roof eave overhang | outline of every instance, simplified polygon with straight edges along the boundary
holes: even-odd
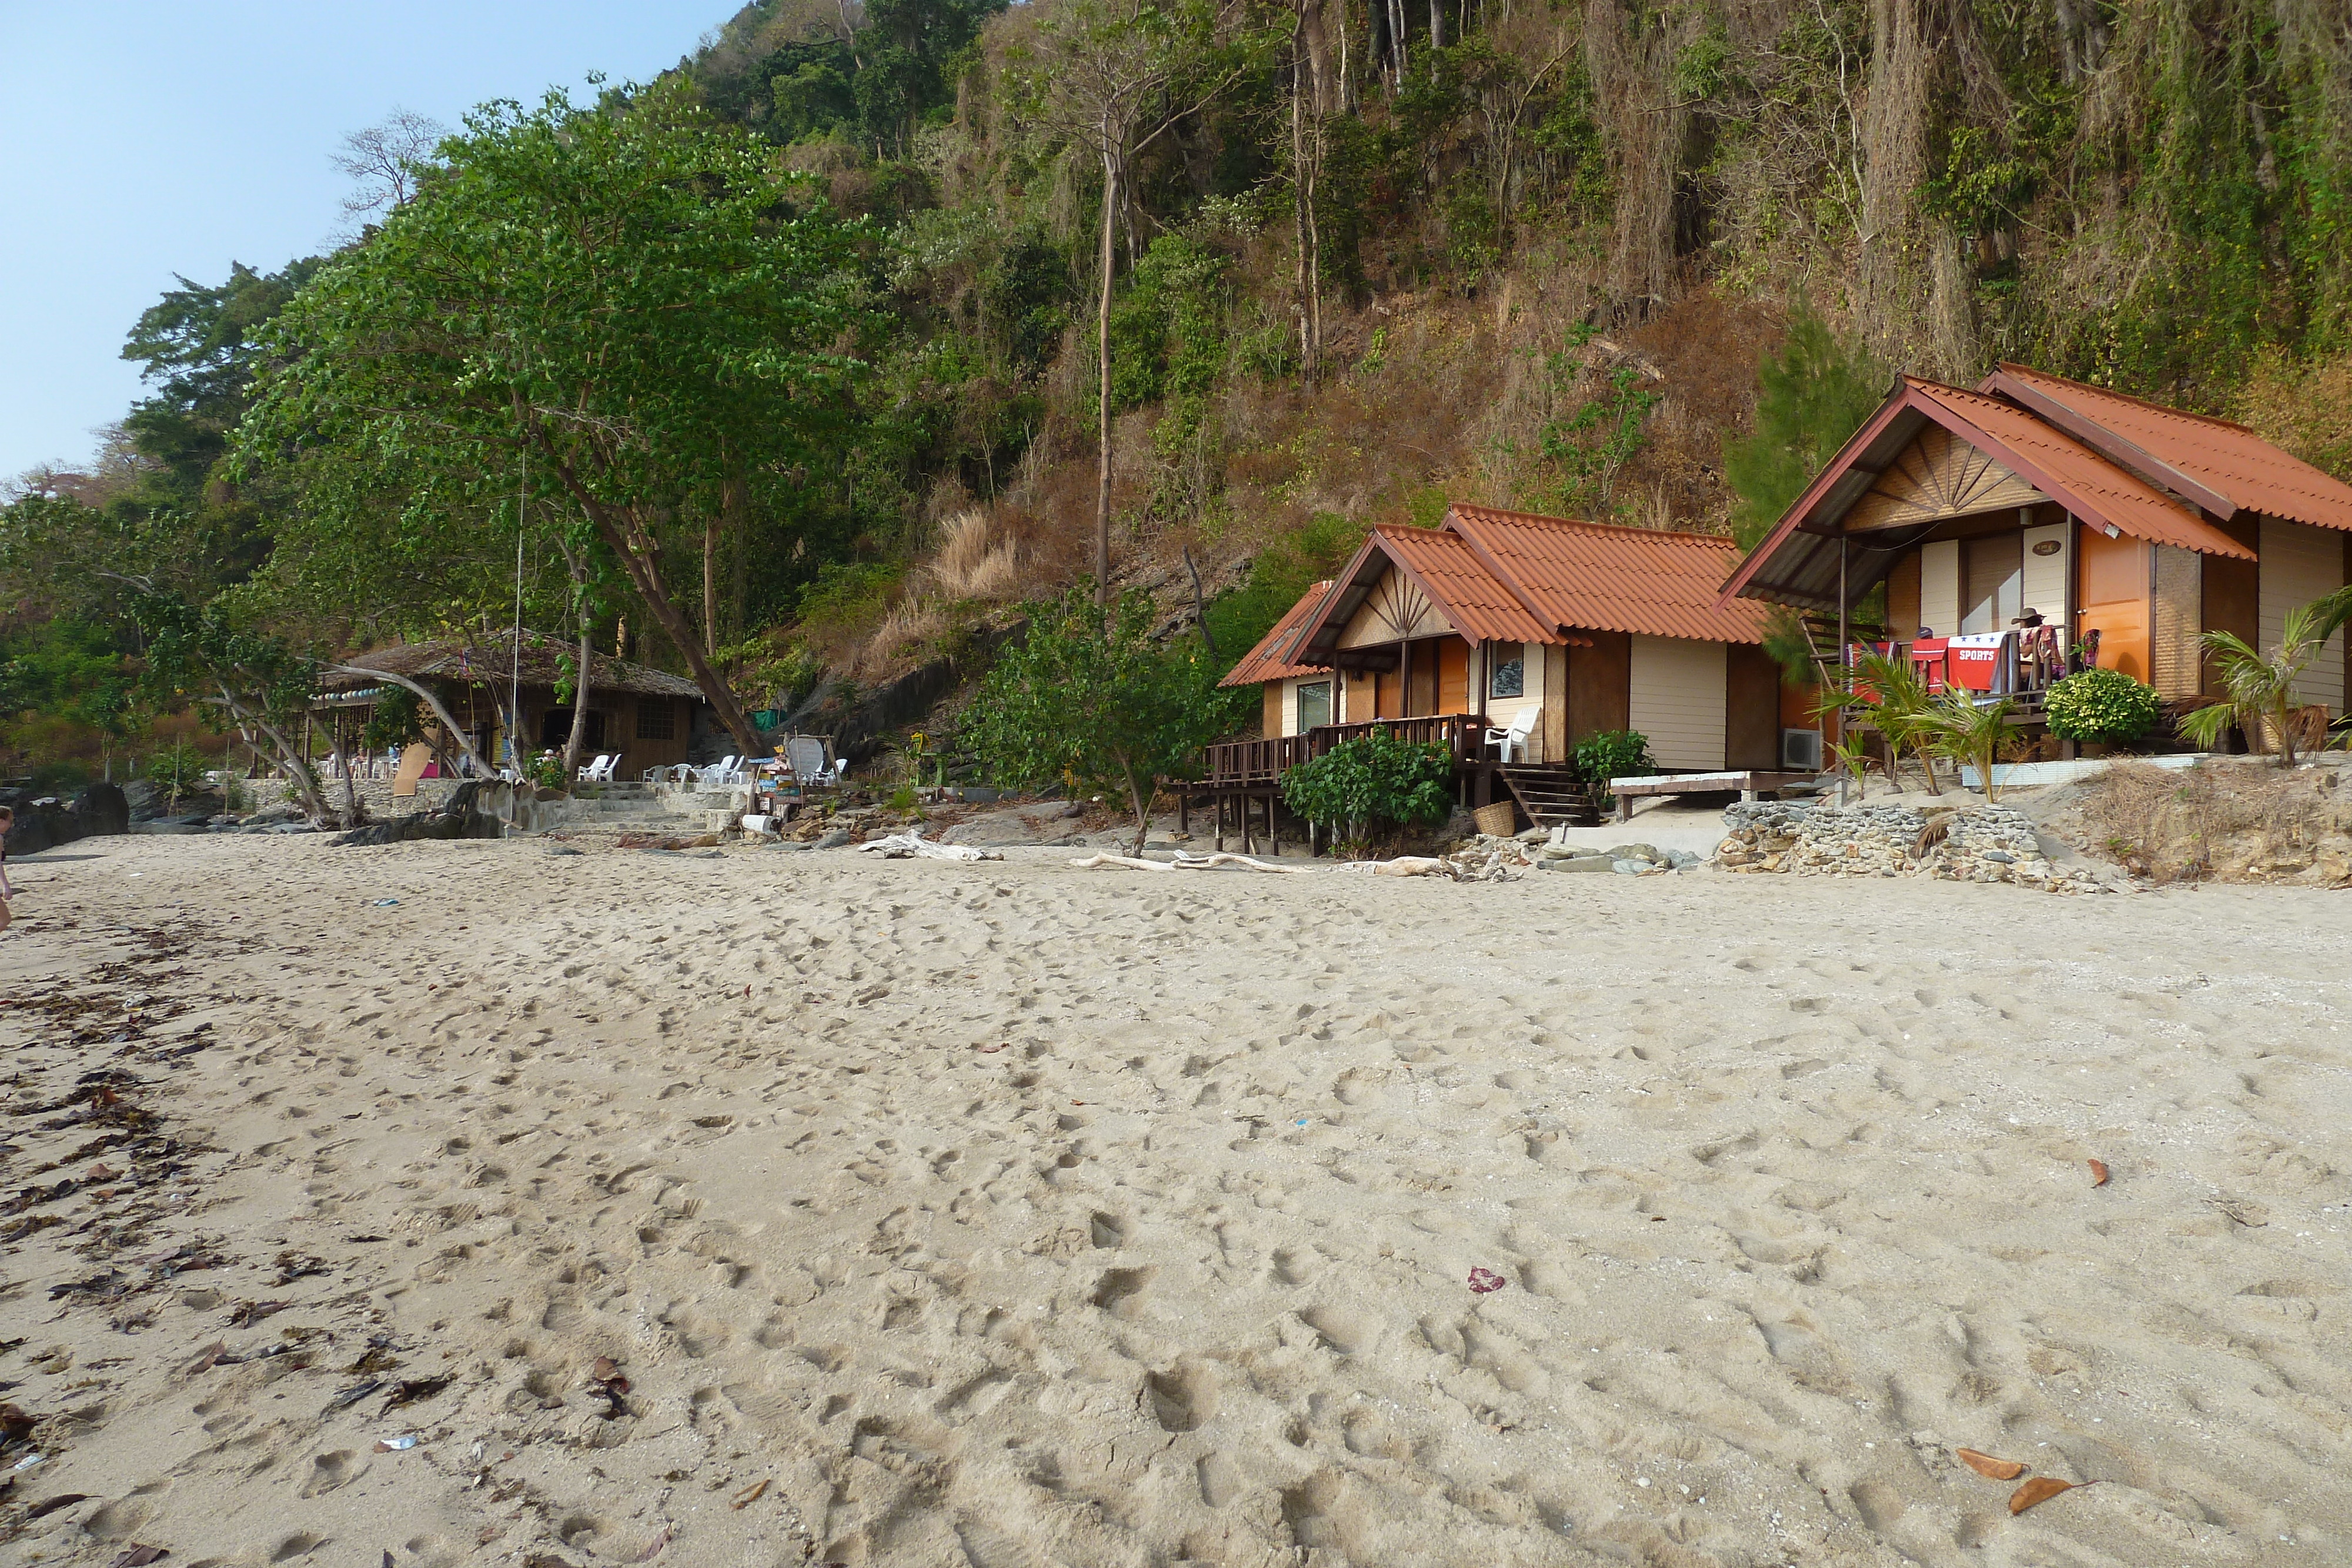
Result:
[[[1762,566],[1790,536],[1809,521],[1839,480],[1853,468],[1861,456],[1901,413],[1923,402],[1907,378],[1900,379],[1877,413],[1858,428],[1760,543],[1748,554],[1724,586],[1717,600],[1719,608],[1742,594]]]
[[[2004,366],[1980,382],[1979,392],[2007,398],[2126,470],[2180,497],[2223,523],[2231,519],[2240,508],[2232,499],[2146,451],[2137,444],[2100,424],[2071,405],[2013,374]]]
[[[1474,530],[1462,526],[1462,521],[1450,507],[1445,521],[1445,529],[1465,540],[1475,559],[1493,575],[1538,627],[1549,627],[1570,645],[1591,646],[1589,639],[1576,638],[1570,626],[1545,610],[1532,593],[1525,588]]]

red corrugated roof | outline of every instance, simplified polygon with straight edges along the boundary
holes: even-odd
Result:
[[[1373,530],[1392,558],[1420,581],[1457,632],[1471,641],[1558,642],[1557,629],[1539,622],[1507,582],[1497,578],[1478,557],[1467,540],[1454,533],[1383,524]]]
[[[2286,453],[2241,425],[2156,404],[2113,391],[2005,362],[1984,389],[2010,393],[2044,415],[2065,423],[2084,422],[2128,444],[2099,444],[2096,433],[2076,428],[2074,433],[2104,446],[2116,462],[2154,470],[2147,476],[2167,484],[2166,467],[2242,508],[2322,527],[2352,530],[2352,487]],[[2142,454],[2150,463],[2135,462]]]
[[[1312,613],[1333,584],[1328,580],[1313,585],[1219,684],[1223,686],[1238,686],[1323,673],[1322,667],[1290,664],[1286,656],[1295,651],[1300,633],[1306,629]]]
[[[1969,429],[1958,432],[2080,517],[2106,521],[2124,533],[2142,539],[2211,554],[2253,559],[2253,554],[2187,505],[2124,469],[2036,414],[1993,396],[1906,377],[1907,389]]]
[[[1755,644],[1763,642],[1768,611],[1753,601],[1717,601],[1722,583],[1740,559],[1737,544],[1723,537],[1600,524],[1458,504],[1450,509],[1448,524],[1558,626],[1687,639]]]

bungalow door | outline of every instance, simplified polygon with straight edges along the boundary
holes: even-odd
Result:
[[[2100,633],[2097,664],[2145,682],[2150,680],[2151,662],[2150,616],[2151,558],[2148,544],[2131,538],[2110,538],[2097,528],[2085,526],[2080,531],[2077,639],[2085,639],[2095,631]]]

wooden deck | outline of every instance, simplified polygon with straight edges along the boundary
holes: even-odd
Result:
[[[1738,792],[1744,800],[1753,800],[1758,794],[1782,789],[1796,784],[1812,784],[1821,776],[1813,773],[1758,770],[1738,770],[1672,775],[1633,776],[1611,779],[1608,791],[1616,798],[1617,821],[1630,821],[1632,798],[1681,794]]]
[[[1205,778],[1179,796],[1187,831],[1191,792],[1210,794],[1215,813],[1217,846],[1223,849],[1230,806],[1245,851],[1253,851],[1261,835],[1273,852],[1279,852],[1278,822],[1282,778],[1287,769],[1380,728],[1412,743],[1443,745],[1454,758],[1456,780],[1469,804],[1485,805],[1492,799],[1496,764],[1486,756],[1485,738],[1489,721],[1478,715],[1460,714],[1395,718],[1319,727],[1298,735],[1213,745],[1207,748]]]

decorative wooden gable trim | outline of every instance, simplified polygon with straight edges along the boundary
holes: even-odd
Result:
[[[1455,629],[1409,575],[1392,566],[1385,571],[1341,633],[1338,646],[1344,648],[1444,635]]]
[[[2028,481],[1946,428],[1930,423],[1876,480],[1846,514],[1846,527],[1853,531],[1886,528],[2035,504],[2046,498]]]

